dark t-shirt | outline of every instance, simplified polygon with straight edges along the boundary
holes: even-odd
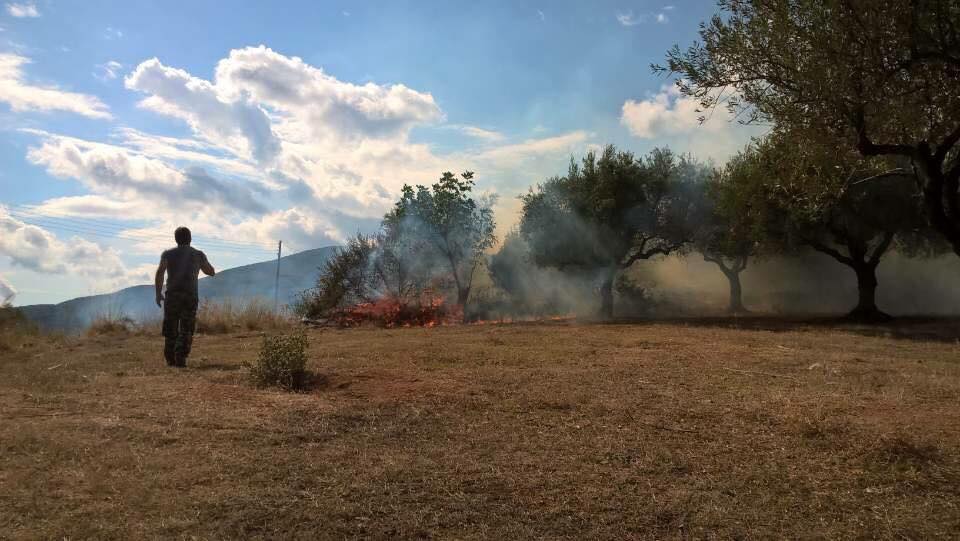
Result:
[[[188,245],[184,245],[164,251],[161,257],[167,263],[167,282],[166,291],[187,294],[198,297],[198,275],[200,268],[207,260],[203,252],[195,249]]]

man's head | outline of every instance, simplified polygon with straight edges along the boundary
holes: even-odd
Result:
[[[186,227],[181,226],[176,229],[174,234],[177,245],[189,245],[192,239],[190,230]]]

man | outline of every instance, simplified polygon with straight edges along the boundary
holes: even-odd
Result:
[[[178,246],[162,253],[160,263],[155,276],[156,304],[164,309],[162,333],[165,338],[164,354],[167,364],[171,366],[184,367],[191,348],[199,299],[198,294],[198,272],[202,271],[209,276],[215,275],[215,270],[208,261],[204,253],[191,247],[191,231],[185,227],[178,227],[174,234]],[[167,281],[166,296],[162,293],[165,271],[168,277]]]

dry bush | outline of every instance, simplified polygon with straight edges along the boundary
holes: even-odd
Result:
[[[197,332],[205,334],[221,334],[236,331],[263,331],[287,329],[295,325],[295,320],[287,313],[283,311],[275,311],[267,302],[260,299],[256,299],[243,303],[236,303],[229,300],[217,303],[205,301],[199,307],[197,318]]]
[[[298,390],[303,388],[307,380],[306,363],[306,355],[307,339],[305,334],[301,332],[264,337],[260,353],[255,361],[245,363],[251,382],[258,386],[277,386],[289,390]]]
[[[134,330],[137,326],[136,322],[131,318],[121,311],[110,310],[95,316],[87,328],[85,333],[89,336],[93,336],[109,334],[125,334]]]

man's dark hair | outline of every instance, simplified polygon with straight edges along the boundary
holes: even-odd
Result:
[[[186,227],[181,226],[176,229],[174,234],[177,245],[190,245],[192,238],[190,230]]]

